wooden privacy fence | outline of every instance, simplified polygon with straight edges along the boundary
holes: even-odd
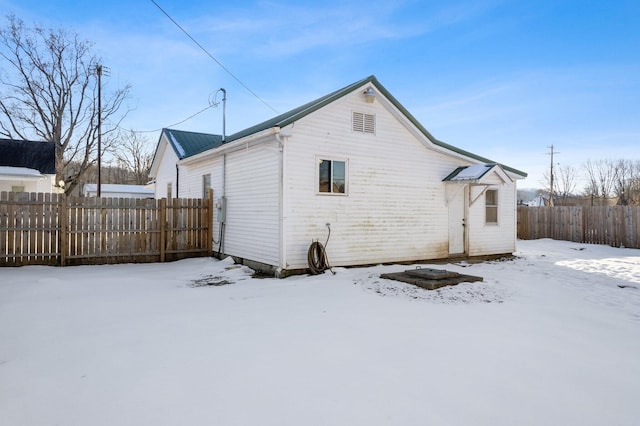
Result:
[[[212,196],[207,199],[144,199],[68,197],[62,194],[24,193],[1,192],[0,197],[0,266],[39,265],[64,265],[148,262],[160,262],[198,256],[210,256],[212,252]]]
[[[579,207],[558,206],[552,207],[536,207],[518,206],[517,212],[518,222],[517,236],[521,239],[529,239],[550,238],[584,243],[603,244],[617,247],[640,248],[640,206],[601,206]]]

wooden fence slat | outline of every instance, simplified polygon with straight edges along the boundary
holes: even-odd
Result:
[[[640,248],[640,206],[600,206],[578,207],[559,206],[551,207],[535,207],[519,206],[517,210],[517,234],[520,239],[552,238],[584,243],[599,244],[606,244],[617,247]]]
[[[23,194],[0,192],[0,266],[27,264],[55,264],[64,265],[130,262],[152,262],[211,255],[213,228],[213,205],[209,200],[189,199],[156,200],[152,199],[140,200],[132,199],[67,197],[63,194]]]

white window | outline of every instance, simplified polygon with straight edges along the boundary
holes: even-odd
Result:
[[[211,188],[211,175],[209,174],[206,174],[202,175],[202,192],[203,190],[202,197],[203,199],[207,199],[209,195],[209,191]]]
[[[487,190],[485,193],[485,223],[490,224],[498,224],[498,191],[494,189],[492,190]]]
[[[167,184],[167,193],[166,195],[167,199],[171,199],[172,197],[172,183],[170,182],[168,183]]]
[[[375,134],[375,115],[358,112],[352,112],[352,131],[362,133]]]
[[[346,183],[347,165],[346,161],[342,161],[325,159],[318,159],[318,192],[321,193],[342,194],[346,194]]]

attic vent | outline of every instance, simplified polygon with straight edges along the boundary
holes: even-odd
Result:
[[[359,112],[353,112],[352,121],[352,129],[354,132],[358,132],[371,134],[375,134],[375,115],[371,114],[367,114]]]

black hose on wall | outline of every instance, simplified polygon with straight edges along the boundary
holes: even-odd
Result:
[[[310,246],[308,252],[308,263],[311,273],[315,275],[323,273],[325,270],[330,269],[330,267],[324,246],[318,241],[314,241]]]
[[[331,233],[331,229],[327,223],[329,231],[327,239],[324,246],[318,241],[312,242],[309,248],[308,253],[308,262],[309,268],[311,273],[315,275],[323,273],[327,269],[332,270],[328,260],[325,247],[328,243]]]

